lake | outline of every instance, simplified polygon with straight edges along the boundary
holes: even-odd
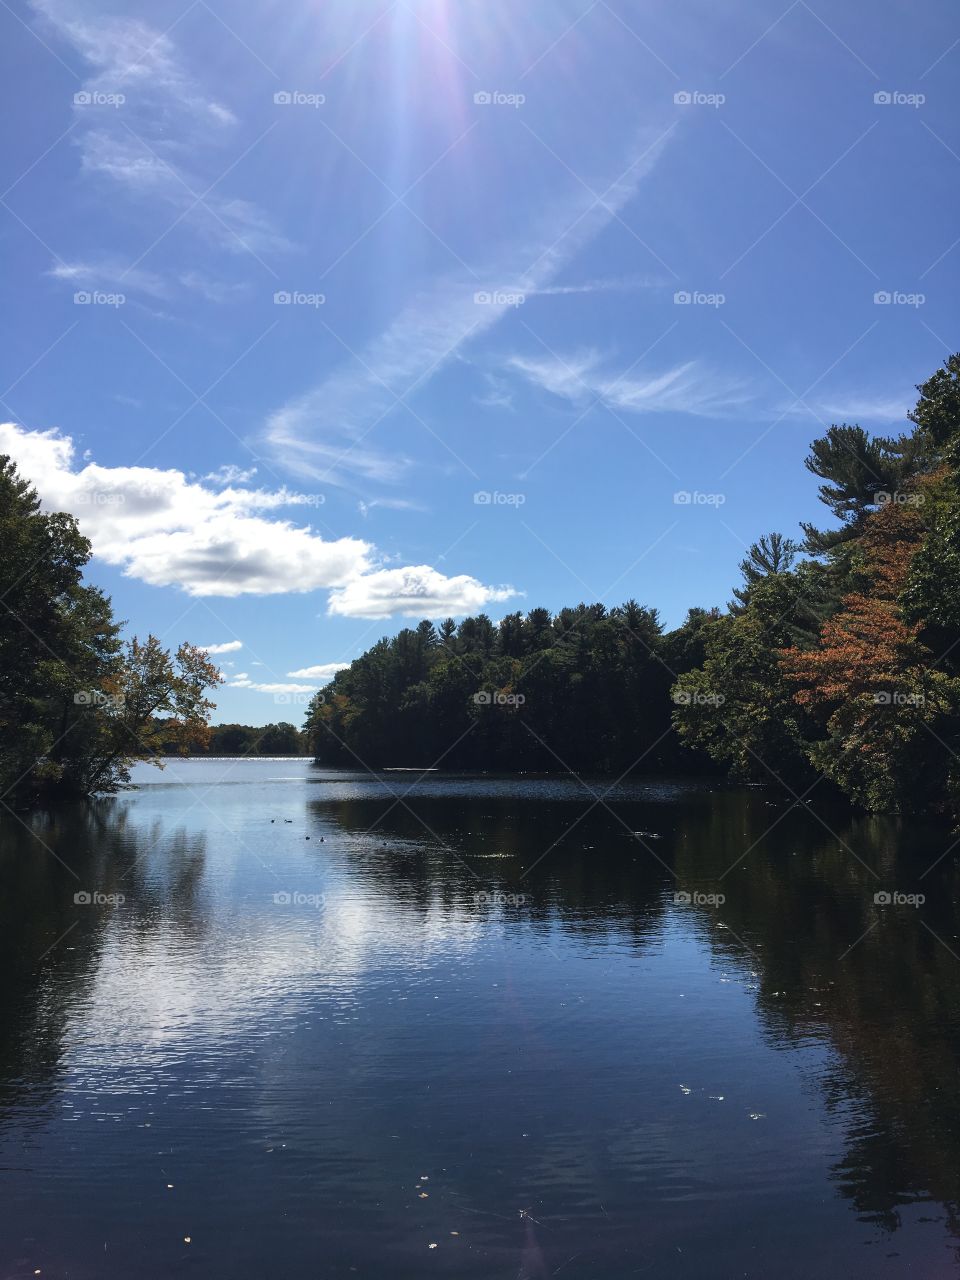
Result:
[[[333,771],[293,760],[189,760],[135,770],[137,789],[84,807],[0,821],[0,1279],[328,1277],[618,1280],[622,1277],[943,1277],[960,1275],[960,926],[956,838],[942,829],[784,801],[776,794],[682,781],[623,782]]]

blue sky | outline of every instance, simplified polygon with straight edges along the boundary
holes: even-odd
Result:
[[[895,433],[923,380],[956,345],[950,308],[957,295],[959,29],[947,3],[856,5],[598,0],[299,0],[254,6],[200,0],[144,5],[37,0],[0,9],[5,54],[1,236],[6,280],[0,441],[53,507],[75,511],[97,554],[90,569],[132,631],[227,648],[217,720],[300,719],[302,698],[375,640],[423,617],[639,598],[676,626],[689,606],[726,602],[746,543],[819,516],[815,480],[802,467],[809,442],[836,420]]]

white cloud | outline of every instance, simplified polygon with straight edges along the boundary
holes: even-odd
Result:
[[[484,609],[489,603],[508,599],[519,594],[512,587],[490,587],[469,576],[446,577],[428,565],[393,569],[381,569],[356,578],[331,592],[328,611],[332,615],[377,619],[399,616],[423,618],[438,618],[471,614]]]
[[[232,485],[236,484],[243,485],[249,483],[257,473],[257,468],[243,469],[233,464],[223,464],[214,471],[204,475],[202,479],[216,485]]]
[[[179,586],[192,596],[231,596],[308,591],[342,584],[373,567],[371,544],[349,536],[331,542],[286,520],[264,518],[263,512],[310,503],[310,497],[285,490],[214,489],[188,480],[182,471],[134,467],[103,467],[91,462],[74,470],[74,441],[56,432],[31,432],[7,423],[0,427],[0,452],[8,453],[40,492],[45,509],[72,511],[100,559],[123,568],[125,574],[156,586]]]
[[[239,651],[243,646],[243,642],[238,640],[218,644],[197,646],[202,649],[209,655],[219,655]]]
[[[156,205],[159,201],[225,249],[258,251],[290,247],[258,208],[246,201],[208,194],[198,201],[196,196],[208,190],[217,173],[204,163],[203,153],[237,123],[234,115],[224,104],[211,97],[182,64],[180,53],[170,35],[136,18],[85,12],[74,0],[31,0],[32,6],[59,38],[70,44],[93,69],[80,90],[89,100],[74,103],[75,140],[79,146],[83,171],[108,178],[132,195]],[[97,95],[123,95],[120,105],[105,104]],[[191,169],[182,162],[182,156],[190,155]]]
[[[440,279],[414,297],[383,333],[311,391],[286,403],[267,419],[266,439],[287,468],[330,484],[347,485],[355,477],[363,481],[397,482],[408,472],[410,460],[378,451],[363,442],[376,423],[393,409],[397,399],[426,384],[433,375],[456,356],[463,344],[489,330],[514,309],[511,295],[532,296],[547,289],[563,267],[614,218],[636,192],[643,178],[652,170],[665,144],[666,133],[639,143],[625,172],[603,192],[600,201],[579,190],[574,200],[553,205],[532,236],[503,250],[501,262],[483,273],[483,280],[463,274]],[[477,304],[477,292],[485,292],[492,300]]]
[[[239,688],[267,694],[304,694],[316,692],[317,686],[312,684],[303,684],[279,682],[275,683],[261,683],[250,681],[247,675],[232,677],[224,687],[229,688]]]
[[[339,671],[349,667],[350,663],[335,662],[297,669],[286,673],[288,677],[296,678],[313,679],[323,683],[328,683]]]
[[[136,467],[104,467],[89,461],[77,466],[74,440],[55,431],[31,431],[10,423],[0,425],[0,454],[9,454],[24,477],[38,488],[44,509],[73,512],[98,558],[153,586],[175,586],[195,597],[305,593],[321,588],[335,588],[329,611],[342,616],[381,617],[402,614],[419,602],[423,616],[464,613],[515,593],[510,588],[489,588],[469,576],[448,578],[428,567],[382,570],[372,544],[352,536],[327,541],[307,527],[268,515],[279,509],[312,504],[313,497],[288,490],[214,488],[188,478],[182,471]]]
[[[535,386],[581,406],[596,400],[621,410],[640,413],[657,411],[679,412],[702,416],[721,416],[749,403],[751,396],[745,383],[704,368],[691,360],[658,374],[645,377],[630,374],[620,377],[602,371],[603,357],[593,349],[565,357],[548,356],[543,358],[516,356],[507,361],[508,367],[520,373]]]

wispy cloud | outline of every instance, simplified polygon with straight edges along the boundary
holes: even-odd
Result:
[[[639,141],[624,170],[597,201],[581,190],[572,201],[561,201],[524,240],[505,247],[497,262],[475,276],[462,273],[447,276],[418,292],[387,329],[311,391],[286,403],[269,417],[265,434],[269,445],[285,466],[297,473],[332,484],[352,484],[355,480],[397,483],[408,473],[411,460],[375,449],[370,438],[377,424],[401,401],[421,388],[469,342],[485,334],[514,309],[516,295],[531,296],[549,289],[564,266],[610,222],[628,202],[655,165],[665,145],[666,133]]]
[[[129,269],[129,264],[116,259],[105,258],[95,262],[88,261],[58,262],[53,264],[47,274],[52,278],[65,283],[75,289],[81,286],[105,290],[138,292],[157,299],[168,299],[171,295],[170,281],[157,273],[140,268]]]
[[[373,509],[379,508],[404,511],[423,511],[427,509],[422,504],[411,499],[405,499],[385,497],[381,497],[366,501],[358,501],[357,509],[365,519]]]
[[[174,271],[160,273],[138,266],[134,267],[115,257],[103,257],[95,260],[63,261],[54,263],[48,271],[49,276],[75,289],[83,287],[127,294],[140,294],[162,301],[172,301],[184,296],[199,297],[216,305],[235,301],[249,292],[248,282],[221,282],[196,271]]]
[[[645,290],[670,287],[671,283],[667,278],[627,277],[600,279],[566,285],[558,284],[536,290],[533,296],[559,296],[610,293],[633,293]]]
[[[475,403],[485,408],[512,410],[514,406],[513,395],[509,386],[505,380],[485,371],[484,376],[487,388],[486,393],[474,397]]]
[[[209,655],[215,656],[238,651],[243,648],[243,641],[236,640],[212,645],[203,645],[199,646]]]
[[[222,158],[211,165],[210,157],[232,136],[236,118],[227,106],[210,95],[187,69],[171,36],[134,17],[90,13],[73,0],[31,0],[32,7],[57,37],[71,45],[91,70],[74,99],[74,138],[80,150],[82,170],[91,176],[106,178],[153,210],[160,203],[225,250],[260,252],[290,247],[259,208],[246,201],[208,192],[226,165]]]
[[[739,379],[721,375],[691,360],[658,373],[643,376],[632,373],[619,376],[605,370],[606,359],[595,349],[560,357],[552,355],[541,358],[514,356],[507,361],[507,366],[541,389],[579,405],[597,401],[619,410],[638,413],[653,412],[678,412],[701,416],[722,416],[749,403],[752,398],[748,385]]]
[[[872,422],[883,423],[902,423],[905,429],[908,425],[907,413],[914,403],[906,396],[875,397],[852,395],[825,398],[817,401],[811,406],[819,415],[832,421],[868,425]]]

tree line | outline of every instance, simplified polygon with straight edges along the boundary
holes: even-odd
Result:
[[[192,756],[227,757],[262,757],[297,756],[309,754],[309,739],[296,726],[288,722],[283,721],[260,726],[229,723],[210,726],[202,741],[193,744],[188,753]],[[175,754],[176,739],[171,744],[172,750],[165,754]]]
[[[812,444],[805,466],[820,480],[819,495],[832,518],[827,528],[804,524],[795,539],[776,532],[758,538],[740,565],[742,577],[727,607],[691,607],[681,627],[665,632],[655,610],[631,600],[615,608],[583,603],[554,614],[540,607],[493,622],[486,614],[436,625],[428,621],[381,640],[337,676],[310,704],[305,728],[315,759],[322,764],[539,771],[567,770],[604,775],[684,769],[719,771],[735,780],[780,785],[797,796],[829,788],[870,811],[960,813],[960,355],[953,355],[922,385],[906,431],[896,436],[872,436],[857,425],[835,425]]]
[[[738,781],[777,783],[799,796],[825,784],[870,811],[960,813],[960,355],[955,354],[923,384],[907,430],[898,436],[871,436],[857,425],[835,425],[813,443],[805,466],[820,479],[820,497],[833,519],[827,529],[805,524],[797,540],[776,532],[759,537],[741,564],[742,579],[727,607],[691,608],[681,626],[665,632],[656,610],[631,600],[614,608],[584,603],[552,613],[540,607],[493,622],[487,615],[420,625],[376,644],[312,700],[303,731],[286,722],[268,726],[208,725],[213,704],[206,695],[222,678],[203,650],[184,643],[172,654],[153,636],[123,641],[107,595],[82,579],[92,549],[70,514],[42,512],[38,496],[6,456],[0,462],[0,802],[8,807],[117,789],[128,780],[131,763],[168,754],[269,755],[310,753],[323,764],[620,774],[680,770],[721,772]]]

